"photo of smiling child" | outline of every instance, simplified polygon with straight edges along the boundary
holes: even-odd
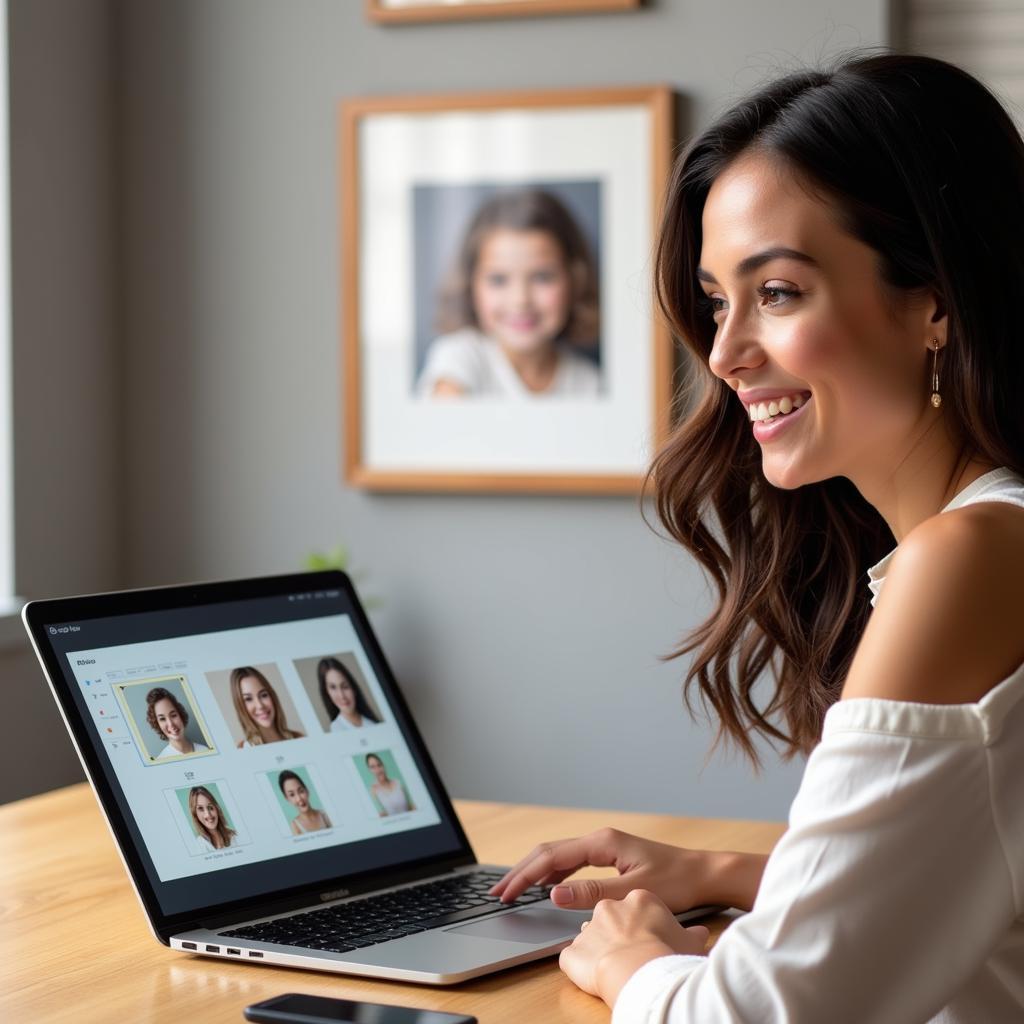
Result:
[[[595,396],[601,393],[598,273],[590,243],[568,207],[553,191],[537,187],[496,190],[477,210],[462,238],[455,264],[441,288],[436,326],[442,333],[429,346],[416,386],[418,395],[440,399],[484,396],[504,398],[550,396]]]

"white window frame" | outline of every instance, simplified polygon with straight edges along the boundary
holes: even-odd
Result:
[[[0,0],[0,615],[16,613],[20,603],[14,599],[13,486],[13,420],[11,319],[11,261],[10,228],[9,94],[8,75],[9,56],[8,39],[8,0]]]

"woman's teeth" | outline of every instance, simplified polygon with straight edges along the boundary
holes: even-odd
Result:
[[[769,422],[778,415],[786,415],[803,405],[806,399],[802,394],[795,394],[791,396],[786,396],[769,402],[751,403],[748,410],[751,422]]]

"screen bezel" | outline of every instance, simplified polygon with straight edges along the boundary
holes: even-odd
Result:
[[[23,621],[84,768],[109,825],[131,879],[155,934],[166,944],[172,934],[220,921],[262,916],[308,905],[327,893],[344,890],[351,895],[477,862],[471,847],[400,688],[367,617],[350,577],[342,571],[328,571],[125,591],[77,597],[28,602],[22,612]],[[132,838],[132,832],[96,752],[90,729],[78,710],[58,654],[51,643],[46,628],[53,623],[75,622],[206,605],[337,589],[349,600],[357,631],[399,716],[411,751],[422,767],[425,781],[434,794],[441,821],[451,827],[460,846],[454,852],[403,862],[385,869],[338,876],[176,914],[164,913]]]

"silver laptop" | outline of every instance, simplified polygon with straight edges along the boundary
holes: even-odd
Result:
[[[166,946],[191,954],[431,984],[449,984],[557,953],[572,940],[589,914],[557,909],[538,886],[507,907],[487,892],[505,869],[478,863],[347,575],[336,571],[31,602],[23,612],[26,627],[154,934]],[[696,908],[679,919],[699,918],[715,908]]]

